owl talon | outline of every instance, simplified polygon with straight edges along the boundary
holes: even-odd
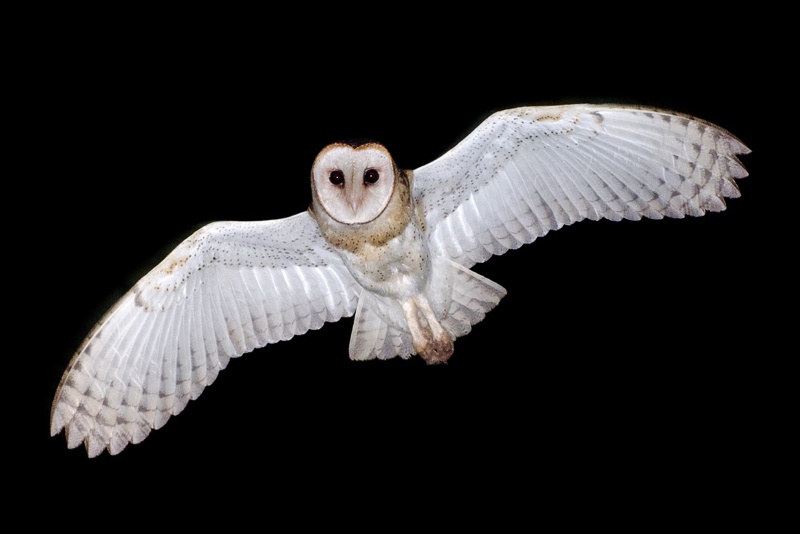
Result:
[[[418,354],[430,365],[444,363],[448,360],[453,353],[454,349],[453,341],[446,332],[442,336],[429,340],[423,345],[415,348]]]

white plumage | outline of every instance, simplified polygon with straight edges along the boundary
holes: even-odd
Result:
[[[120,452],[129,443],[138,443],[197,397],[231,358],[355,314],[349,352],[353,359],[408,357],[429,341],[451,345],[436,345],[434,362],[448,359],[454,339],[468,333],[504,296],[505,289],[468,269],[476,263],[526,244],[550,231],[583,219],[629,219],[696,216],[725,209],[724,199],[740,196],[734,180],[748,175],[735,156],[750,151],[729,132],[698,119],[660,110],[613,106],[577,105],[517,108],[495,113],[446,154],[414,171],[400,171],[382,146],[373,144],[365,169],[380,166],[382,182],[366,184],[347,198],[350,221],[339,221],[329,200],[320,203],[318,189],[343,157],[349,166],[345,179],[360,171],[359,148],[347,148],[325,160],[326,172],[314,186],[312,210],[279,220],[258,222],[221,222],[208,225],[189,237],[139,282],[100,320],[73,357],[56,392],[51,415],[51,434],[66,430],[68,447],[85,444],[89,455]],[[335,199],[335,188],[321,195]]]
[[[730,133],[698,119],[650,109],[582,105],[504,110],[493,115],[445,155],[415,171],[415,195],[425,199],[426,218],[431,228],[431,250],[468,266],[530,242],[548,232],[583,219],[631,219],[694,216],[725,209],[724,198],[740,196],[734,180],[748,175],[735,156],[750,151]]]
[[[52,409],[51,428],[53,435],[65,427],[70,448],[85,442],[90,457],[99,454],[105,448],[115,455],[130,442],[138,443],[203,391],[227,365],[229,359],[264,345],[287,339],[354,313],[358,292],[355,283],[330,246],[323,239],[307,212],[280,220],[259,222],[211,223],[192,235],[132,288],[100,321],[75,355],[62,380]]]

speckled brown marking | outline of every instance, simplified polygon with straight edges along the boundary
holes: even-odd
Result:
[[[177,270],[183,268],[186,264],[189,258],[185,256],[180,258],[179,258],[172,261],[163,267],[162,271],[166,274],[173,274]]]
[[[563,120],[563,116],[560,114],[546,114],[538,116],[533,119],[538,122],[557,122]]]

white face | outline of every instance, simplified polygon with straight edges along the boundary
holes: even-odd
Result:
[[[319,202],[324,210],[334,219],[344,224],[359,224],[372,221],[382,213],[388,204],[394,188],[394,166],[390,155],[384,147],[375,143],[369,143],[356,148],[342,144],[333,144],[323,149],[317,157],[312,168],[312,178]]]

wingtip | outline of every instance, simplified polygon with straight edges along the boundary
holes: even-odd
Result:
[[[84,437],[83,433],[78,430],[74,425],[65,425],[65,433],[67,441],[67,446],[69,449],[73,449],[81,445],[84,441]]]
[[[50,434],[52,438],[65,429],[68,419],[64,413],[65,409],[63,405],[59,402],[54,402],[51,410],[50,421]]]
[[[57,421],[51,417],[50,426],[50,436],[53,437],[60,433],[63,428],[63,423]]]
[[[739,155],[747,155],[753,152],[752,150],[734,135],[727,132],[729,140],[729,149],[732,154]]]
[[[98,437],[95,432],[91,432],[84,440],[84,444],[87,454],[89,458],[94,458],[100,455],[106,448],[105,442]]]

